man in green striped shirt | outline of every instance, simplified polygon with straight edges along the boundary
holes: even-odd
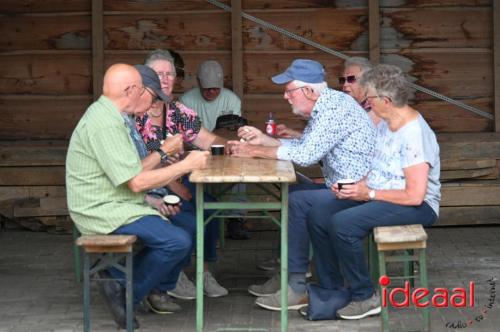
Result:
[[[157,74],[147,72],[142,76],[136,68],[123,64],[117,64],[110,67],[105,74],[103,88],[103,95],[88,108],[72,134],[66,162],[66,182],[69,212],[81,234],[124,234],[137,235],[144,245],[144,249],[136,257],[134,263],[134,303],[136,304],[154,289],[165,292],[174,288],[181,268],[180,262],[188,253],[191,243],[190,236],[182,229],[173,225],[156,211],[144,203],[144,192],[150,189],[164,186],[173,180],[191,171],[205,167],[208,152],[192,152],[183,160],[167,167],[156,168],[160,163],[162,156],[161,152],[153,153],[141,162],[130,136],[130,131],[122,115],[143,115],[158,96],[168,102],[168,97],[162,94]],[[120,285],[114,295],[105,298],[116,321],[120,327],[125,327],[125,317],[123,285]],[[165,155],[175,154],[182,149],[182,139],[179,135],[168,139],[161,147]],[[121,273],[111,270],[104,273],[116,277]]]

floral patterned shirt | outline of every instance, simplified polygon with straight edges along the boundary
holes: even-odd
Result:
[[[321,161],[322,169],[326,184],[329,187],[341,179],[351,178],[357,181],[365,176],[368,172],[373,156],[375,141],[375,129],[365,110],[349,95],[327,88],[322,92],[315,105],[303,134],[300,138],[286,140],[282,139],[282,143],[277,152],[278,159],[289,160],[301,166],[308,166]]]
[[[168,104],[168,108],[166,114],[166,131],[172,135],[181,134],[185,142],[191,142],[196,138],[201,128],[201,121],[196,112],[177,101],[174,101]],[[160,146],[160,142],[163,138],[161,126],[157,126],[152,124],[149,117],[146,113],[144,116],[136,119],[136,126],[149,151],[156,151]]]

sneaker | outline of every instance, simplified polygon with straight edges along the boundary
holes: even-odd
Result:
[[[214,298],[228,295],[228,290],[221,286],[215,279],[209,271],[205,271],[204,274],[204,293],[206,296]]]
[[[261,307],[269,310],[280,311],[281,309],[281,291],[277,291],[277,292],[270,296],[260,297],[256,299],[255,304]],[[288,303],[287,310],[298,310],[303,307],[308,305],[308,297],[306,292],[299,294],[295,293],[288,285]]]
[[[362,301],[352,301],[345,307],[339,310],[337,314],[340,318],[345,319],[351,320],[360,319],[369,316],[379,314],[381,311],[380,298],[379,293],[375,292],[372,297]]]
[[[266,271],[278,271],[280,268],[280,259],[278,258],[274,258],[266,261],[264,261],[257,265],[258,269]],[[310,264],[306,273],[306,278],[311,278],[312,276],[311,267]]]
[[[274,274],[272,278],[271,278],[263,284],[259,285],[250,285],[248,289],[249,293],[255,296],[261,297],[270,296],[274,294],[281,289],[281,280],[280,275],[281,274],[278,273]]]
[[[173,297],[180,299],[187,300],[191,300],[196,298],[196,288],[183,271],[181,271],[175,288],[173,290],[167,291],[167,294]]]
[[[158,314],[170,314],[179,312],[183,309],[179,305],[173,302],[173,298],[167,294],[153,291],[148,295],[144,301],[147,306],[154,312]]]
[[[275,258],[268,260],[261,263],[257,266],[260,269],[266,271],[274,271],[280,268],[280,259],[278,258]]]
[[[308,305],[301,307],[298,311],[300,315],[306,319],[308,319]]]
[[[243,240],[250,239],[250,236],[244,227],[244,223],[243,219],[239,218],[235,218],[230,220],[227,225],[228,233],[228,237],[234,240]]]

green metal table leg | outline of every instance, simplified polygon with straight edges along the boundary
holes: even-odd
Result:
[[[287,308],[288,298],[288,183],[281,183],[281,223],[280,221],[281,228],[281,331],[284,332],[288,330],[288,312]]]
[[[127,332],[133,332],[134,328],[133,327],[133,253],[129,251],[126,255],[125,271],[126,281],[126,326]]]
[[[80,235],[78,230],[74,224],[73,225],[72,231],[73,239],[73,246],[74,264],[75,281],[79,283],[81,280],[81,271],[80,254],[80,250],[78,246],[76,244],[76,240],[79,236]]]
[[[373,238],[373,233],[372,231],[368,237],[368,260],[369,270],[371,278],[373,284],[376,285],[378,284],[378,278],[380,277],[379,270],[378,255],[374,239]]]
[[[425,248],[419,250],[419,261],[420,277],[421,287],[428,289],[427,269],[426,266],[426,249]],[[427,307],[422,308],[423,324],[423,330],[426,331],[430,331],[430,319],[429,306],[425,306]],[[425,296],[423,301],[426,301],[428,297],[429,296]]]
[[[204,267],[203,263],[204,259],[204,209],[203,190],[204,186],[203,183],[196,183],[196,219],[197,223],[196,228],[196,332],[203,332],[203,309],[204,305],[203,290],[203,277]]]
[[[382,306],[381,311],[381,316],[382,326],[381,330],[384,332],[388,332],[389,330],[389,322],[388,307],[386,306]],[[379,269],[380,275],[386,275],[385,255],[383,251],[378,251]],[[380,292],[381,296],[383,296],[381,286],[380,288]]]

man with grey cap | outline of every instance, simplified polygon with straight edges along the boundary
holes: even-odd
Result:
[[[196,111],[201,120],[204,127],[211,131],[215,129],[217,118],[222,115],[232,114],[241,116],[241,102],[238,96],[228,89],[223,87],[224,76],[222,67],[216,60],[209,60],[201,63],[198,68],[197,77],[198,87],[190,90],[180,97],[180,101],[188,107]]]
[[[205,167],[209,152],[192,152],[183,160],[169,167],[156,168],[162,158],[162,153],[154,153],[145,158],[142,162],[130,137],[130,133],[125,116],[143,114],[157,97],[169,99],[157,88],[160,84],[150,84],[149,78],[154,80],[155,74],[147,73],[141,77],[142,68],[137,68],[124,64],[114,64],[107,70],[104,77],[103,94],[99,99],[89,106],[77,125],[70,140],[66,162],[66,177],[68,206],[71,217],[81,234],[119,234],[136,235],[144,245],[143,249],[135,256],[133,270],[133,301],[135,306],[154,289],[164,292],[174,288],[182,265],[182,260],[190,253],[191,238],[184,230],[171,224],[159,212],[144,204],[144,192],[150,189],[160,187],[186,173]],[[99,284],[99,290],[116,322],[121,328],[125,328],[125,296],[123,284],[113,279],[124,276],[122,272],[113,268],[99,271],[100,277],[107,280]],[[182,139],[173,136],[162,145],[162,149],[165,154],[177,154],[182,148]],[[138,323],[134,318],[134,327],[138,328]]]
[[[269,136],[254,127],[246,126],[239,129],[238,134],[246,142],[230,141],[233,155],[239,157],[254,157],[287,160],[304,167],[320,162],[326,184],[298,184],[290,187],[289,208],[288,268],[289,274],[288,309],[299,309],[308,303],[305,280],[309,262],[309,237],[306,225],[307,216],[314,206],[327,199],[331,199],[332,192],[329,188],[339,180],[349,178],[357,181],[364,177],[368,172],[374,150],[375,134],[374,126],[366,113],[353,98],[341,92],[328,88],[323,67],[319,62],[307,59],[297,59],[282,73],[271,78],[273,82],[284,86],[284,98],[291,105],[293,113],[308,120],[302,136],[290,139],[277,139]],[[263,284],[249,286],[249,292],[258,297],[255,304],[270,310],[280,310],[280,277],[276,275]]]
[[[201,63],[198,68],[197,77],[198,87],[190,90],[180,97],[180,101],[186,106],[196,111],[202,122],[202,125],[210,131],[214,130],[216,126],[217,120],[220,116],[231,114],[241,116],[241,102],[238,96],[228,89],[223,87],[224,77],[223,69],[219,62],[212,60],[208,60]],[[228,232],[228,236],[233,239],[249,239],[250,237],[244,227],[242,218],[231,218],[227,224]],[[233,188],[235,192],[243,190],[243,184]],[[235,211],[235,214],[241,215],[242,211]]]

